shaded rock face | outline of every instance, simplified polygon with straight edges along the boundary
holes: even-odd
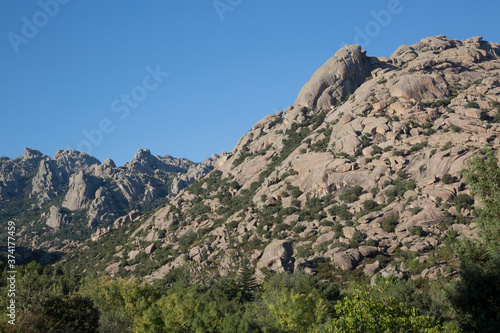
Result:
[[[355,91],[365,80],[370,74],[371,64],[359,45],[348,45],[341,49],[330,59],[314,73],[310,80],[302,88],[293,106],[303,106],[311,109],[324,110],[328,110],[338,102],[340,102],[349,94]]]

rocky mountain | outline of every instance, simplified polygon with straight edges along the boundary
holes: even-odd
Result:
[[[302,270],[312,274],[326,274],[341,279],[354,275],[372,277],[379,275],[410,276],[415,279],[453,279],[458,265],[449,245],[458,237],[477,237],[476,226],[472,221],[476,199],[472,197],[460,171],[471,157],[482,154],[484,147],[496,150],[500,147],[500,44],[485,42],[479,36],[463,41],[437,36],[399,47],[390,57],[369,57],[358,45],[345,46],[316,71],[300,92],[294,104],[283,112],[266,116],[242,137],[231,152],[220,156],[213,171],[182,190],[164,206],[82,247],[64,259],[72,269],[96,272],[105,271],[114,276],[145,276],[149,282],[161,278],[181,267],[188,267],[192,273],[204,276],[233,274],[243,261],[248,261],[260,273]],[[65,198],[63,205],[75,209],[90,202],[76,198]],[[71,190],[83,176],[75,175],[69,186]],[[107,163],[89,167],[103,173]]]
[[[153,156],[150,151],[140,149],[133,159],[122,167],[117,167],[113,161],[108,159],[103,163],[85,153],[72,150],[58,150],[52,158],[32,149],[26,148],[23,156],[13,159],[2,157],[0,161],[0,188],[1,220],[17,220],[18,224],[20,244],[32,248],[59,248],[70,240],[80,240],[89,238],[91,232],[108,230],[119,217],[131,213],[135,217],[158,206],[192,182],[212,169],[218,157],[215,155],[201,163],[195,163],[188,160],[169,156]]]

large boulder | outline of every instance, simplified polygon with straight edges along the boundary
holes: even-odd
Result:
[[[346,252],[339,252],[334,254],[333,259],[334,262],[340,269],[345,270],[350,270],[354,269],[357,265],[358,261],[352,254],[345,251]]]
[[[390,93],[393,97],[402,98],[408,100],[414,100],[418,101],[427,100],[431,100],[442,97],[447,95],[448,91],[446,82],[444,80],[441,76],[423,75],[413,75],[405,75],[397,79],[397,81],[390,88]]]
[[[368,58],[358,45],[347,45],[339,51],[315,72],[309,81],[302,88],[294,104],[296,106],[303,106],[311,109],[324,110],[328,110],[338,102],[343,100],[346,96],[352,93],[364,82],[366,77],[370,76],[370,70],[371,66]]]
[[[294,271],[294,265],[293,250],[291,242],[284,240],[275,240],[268,245],[264,250],[263,254],[261,258],[257,264],[257,273],[260,273],[261,268],[265,267],[271,272],[276,273],[280,273],[286,271]]]

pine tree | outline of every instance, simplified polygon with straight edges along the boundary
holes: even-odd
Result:
[[[257,290],[259,285],[254,275],[254,271],[250,267],[249,263],[246,261],[244,261],[238,274],[237,282],[240,289],[241,294],[241,298],[240,298],[242,302],[248,302],[254,300],[254,295]]]

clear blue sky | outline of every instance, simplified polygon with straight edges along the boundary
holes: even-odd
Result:
[[[139,148],[149,148],[155,156],[167,154],[199,161],[221,151],[230,151],[239,138],[263,117],[293,103],[300,89],[316,69],[335,53],[341,44],[362,43],[369,55],[388,56],[401,44],[412,44],[424,37],[442,34],[452,38],[463,39],[479,35],[490,41],[500,42],[499,16],[500,4],[496,1],[368,0],[364,1],[246,0],[179,0],[135,1],[59,0],[57,9],[54,0],[35,1],[1,1],[0,6],[0,156],[14,157],[22,155],[24,147],[35,148],[52,157],[57,149],[78,148],[88,151],[102,161],[111,157],[119,166],[131,159]],[[372,14],[387,10],[391,16],[381,15],[378,23]],[[155,78],[148,72],[161,71]],[[94,143],[83,135],[86,130]],[[359,38],[359,30],[367,36]],[[219,4],[219,13],[213,6]]]

